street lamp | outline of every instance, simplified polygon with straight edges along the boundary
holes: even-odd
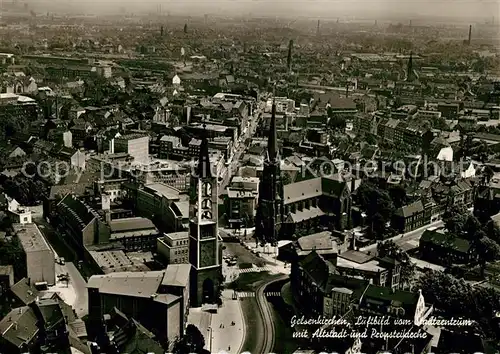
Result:
[[[209,333],[209,350],[211,354],[212,352],[212,327],[208,327],[207,330]]]

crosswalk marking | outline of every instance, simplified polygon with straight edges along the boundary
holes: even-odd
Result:
[[[265,295],[267,297],[279,297],[281,296],[281,292],[277,291],[275,292],[266,292]]]
[[[242,298],[255,297],[255,292],[237,292],[237,294],[238,298]],[[280,297],[282,292],[276,291],[272,292],[266,292],[263,294],[267,297]]]
[[[237,295],[240,298],[251,297],[255,297],[255,292],[238,292]]]
[[[238,273],[244,273],[257,272],[272,271],[267,267],[252,267],[254,268],[250,268],[238,269]]]

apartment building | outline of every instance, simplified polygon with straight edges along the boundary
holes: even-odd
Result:
[[[50,285],[55,284],[55,255],[36,224],[30,223],[32,224],[13,224],[14,231],[20,242],[25,254],[27,269],[27,275],[33,283],[44,282]]]
[[[189,237],[187,231],[181,231],[183,232],[178,232],[166,234],[162,237],[157,239],[157,253],[164,258],[167,262],[167,264],[189,264],[189,257],[188,253],[189,247]]]

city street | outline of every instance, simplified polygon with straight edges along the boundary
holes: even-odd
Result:
[[[432,223],[426,225],[420,228],[405,234],[400,234],[384,241],[393,240],[398,246],[402,247],[404,245],[408,243],[412,244],[416,243],[417,245],[423,233],[427,230],[431,228],[439,228],[444,226],[443,220],[439,220]],[[358,249],[363,252],[369,252],[373,255],[377,255],[377,243]]]
[[[241,135],[240,138],[239,143],[235,149],[234,153],[230,162],[227,168],[227,173],[224,179],[220,185],[219,193],[223,192],[230,182],[232,177],[238,172],[238,168],[240,159],[247,147],[245,143],[247,139],[253,136],[257,128],[259,117],[261,112],[260,108],[257,108],[249,121],[249,126],[245,134]]]
[[[213,353],[225,352],[232,353],[240,353],[245,337],[245,325],[240,300],[232,299],[233,290],[223,290],[223,305],[218,309],[217,313],[211,313],[201,310],[201,308],[192,308],[189,313],[188,322],[197,326],[205,338],[205,349]],[[230,324],[234,321],[234,325]]]
[[[85,280],[74,264],[73,262],[66,261],[64,265],[57,263],[55,264],[56,280],[58,275],[63,274],[69,274],[69,281],[58,281],[54,286],[49,288],[49,291],[60,293],[64,301],[73,307],[79,317],[84,316],[88,314],[88,299],[87,284]],[[37,223],[44,236],[52,249],[55,259],[59,259],[64,256],[68,257],[67,253],[63,254],[62,252],[68,247],[64,242],[58,242],[57,245],[58,251],[56,251],[55,242],[58,236],[57,233],[50,224],[47,223],[43,220],[39,220]]]

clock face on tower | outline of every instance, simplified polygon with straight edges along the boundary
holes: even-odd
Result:
[[[215,246],[213,242],[205,242],[200,244],[200,267],[205,267],[214,265],[215,261]]]
[[[202,196],[205,197],[211,197],[212,195],[212,187],[210,183],[208,182],[204,182],[202,186]]]
[[[205,199],[203,200],[202,201],[202,209],[211,210],[212,208],[212,203],[211,199]]]

